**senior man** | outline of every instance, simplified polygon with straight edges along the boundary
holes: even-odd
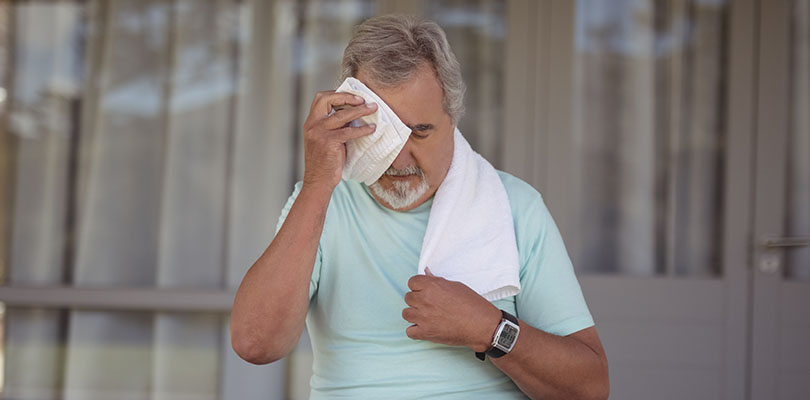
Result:
[[[452,164],[460,162],[461,145],[469,147],[455,128],[462,114],[464,86],[458,64],[440,27],[432,22],[397,15],[372,18],[358,26],[343,56],[343,78],[354,77],[380,98],[380,105],[346,92],[318,92],[302,129],[305,143],[305,173],[281,213],[275,238],[247,273],[236,295],[230,323],[233,347],[240,356],[251,363],[264,364],[284,358],[295,346],[306,324],[311,337],[314,354],[311,398],[483,398],[606,399],[609,391],[607,360],[559,233],[538,192],[517,177],[492,169],[498,190],[505,191],[509,232],[484,239],[465,252],[476,252],[504,239],[515,248],[514,285],[487,298],[470,287],[475,278],[453,279],[435,264],[417,273],[426,245],[426,230],[438,217],[431,214],[448,184]],[[379,112],[382,106],[394,113],[412,131],[386,172],[370,185],[341,178],[347,163],[347,143],[371,135],[378,126],[350,123]],[[472,183],[456,177],[453,190],[482,186],[486,190],[467,200],[475,201],[489,191],[482,177]],[[464,269],[487,272],[494,266],[478,264],[459,254],[461,277],[468,277]],[[464,233],[448,229],[435,239],[442,243]],[[485,210],[462,218],[491,218]],[[488,232],[465,232],[479,238]]]

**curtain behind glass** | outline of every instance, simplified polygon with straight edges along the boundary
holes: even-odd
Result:
[[[15,144],[9,284],[16,285],[43,285],[181,287],[221,289],[225,284],[229,186],[234,155],[232,143],[237,107],[238,73],[243,68],[248,30],[239,30],[249,15],[239,1],[118,1],[80,3],[24,2],[12,4],[14,69],[10,89],[13,98],[9,125]],[[226,365],[237,371],[243,366],[232,364],[225,319],[219,315],[134,312],[58,311],[11,309],[7,310],[5,396],[16,399],[217,398],[221,381],[241,382],[219,366],[224,353]],[[269,376],[255,382],[256,388],[274,380]],[[280,204],[267,204],[274,212]],[[276,216],[264,222],[271,227]]]
[[[184,2],[148,2],[132,0],[106,3],[107,21],[125,22],[105,24],[100,59],[98,103],[92,134],[84,137],[91,162],[86,170],[86,190],[79,222],[79,238],[74,280],[76,286],[174,286],[178,284],[217,288],[221,282],[224,177],[229,126],[228,116],[233,95],[234,73],[230,57],[222,59],[223,49],[229,57],[234,20],[212,3],[195,5]],[[69,399],[142,398],[152,390],[157,398],[173,393],[209,398],[216,397],[218,329],[217,318],[178,320],[162,314],[80,311],[71,315],[66,366],[65,397]],[[185,361],[172,356],[182,341],[190,348]],[[200,22],[209,28],[213,38],[200,31]],[[141,351],[153,344],[158,352]],[[190,370],[186,361],[197,361]],[[225,16],[214,18],[218,11]],[[105,346],[88,345],[103,342]]]
[[[10,22],[5,33],[9,39],[9,56],[5,69],[11,69],[12,81],[4,84],[9,94],[9,108],[8,129],[15,153],[12,160],[10,249],[6,283],[20,285],[45,284],[63,284],[68,277],[62,265],[68,256],[66,228],[70,193],[68,168],[71,148],[75,146],[75,112],[77,93],[81,89],[83,54],[81,46],[86,34],[80,29],[87,10],[77,4],[66,2],[51,5],[34,2],[10,5],[7,10]],[[27,310],[8,308],[6,312],[5,365],[4,396],[17,399],[42,399],[59,398],[62,382],[66,313],[50,310]]]
[[[579,173],[577,177],[579,229],[582,233],[580,264],[584,270],[637,275],[669,274],[713,277],[719,273],[720,217],[722,178],[724,100],[722,96],[725,46],[726,4],[714,1],[624,1],[610,2],[579,0],[576,20],[575,143]]]

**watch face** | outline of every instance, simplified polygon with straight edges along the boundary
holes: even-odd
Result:
[[[498,345],[505,348],[510,349],[512,346],[516,338],[518,330],[513,326],[507,323],[503,328],[503,329],[498,339]]]

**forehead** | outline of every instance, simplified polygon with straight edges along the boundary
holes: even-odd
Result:
[[[424,123],[435,123],[445,113],[443,107],[443,91],[432,67],[425,62],[408,81],[392,87],[387,87],[376,84],[363,68],[359,69],[356,78],[364,83],[382,99],[397,115],[405,124],[412,125]]]

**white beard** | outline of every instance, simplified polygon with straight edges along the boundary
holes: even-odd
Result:
[[[419,181],[414,188],[409,181],[401,181],[393,180],[391,189],[386,189],[380,184],[379,180],[369,186],[373,193],[390,205],[393,209],[401,209],[409,207],[411,205],[428,191],[429,185],[421,169],[415,166],[409,167],[403,170],[397,170],[392,166],[386,171],[385,175],[396,175],[401,176],[411,174],[415,174],[419,176]]]

